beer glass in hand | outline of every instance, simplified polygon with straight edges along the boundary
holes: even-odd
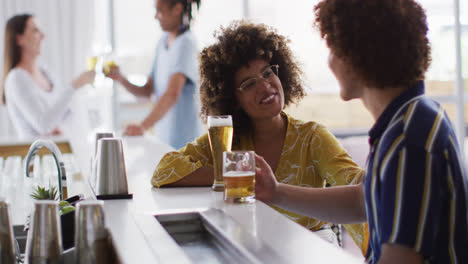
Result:
[[[103,64],[103,72],[106,76],[110,74],[112,70],[112,68],[118,67],[117,66],[117,64],[113,61],[105,61]]]
[[[87,70],[90,71],[94,71],[96,68],[96,66],[98,62],[98,57],[96,56],[89,56],[91,57],[87,57],[86,60]]]
[[[222,157],[224,151],[231,151],[233,133],[232,118],[229,114],[225,116],[208,116],[208,131],[210,147],[213,159],[214,173],[214,182],[212,188],[215,191],[222,191],[224,190]]]
[[[254,151],[227,151],[223,153],[223,174],[225,187],[224,190],[224,201],[236,203],[248,203],[255,202],[255,156]]]

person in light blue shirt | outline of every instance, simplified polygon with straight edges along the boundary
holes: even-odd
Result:
[[[148,97],[154,94],[157,101],[149,115],[140,123],[130,125],[126,127],[124,134],[134,136],[142,135],[148,129],[154,126],[158,138],[177,149],[201,135],[202,131],[202,124],[198,115],[199,111],[198,84],[198,49],[194,35],[190,30],[190,23],[192,16],[192,5],[196,4],[199,8],[200,0],[156,0],[156,18],[164,32],[157,45],[156,54],[151,72],[145,85],[139,86],[130,83],[121,73],[117,66],[112,67],[110,72],[107,76],[119,82],[134,95]]]
[[[199,79],[197,57],[198,52],[195,38],[192,32],[187,30],[176,38],[172,44],[172,46],[168,48],[166,44],[170,35],[165,33],[158,44],[152,70],[150,75],[153,80],[154,94],[159,101],[168,90],[171,76],[178,74],[184,75],[186,80],[177,101],[161,120],[159,120],[155,128],[158,137],[167,142],[172,146],[176,148],[181,148],[201,134],[201,123],[198,117],[199,108],[198,97],[198,83]]]

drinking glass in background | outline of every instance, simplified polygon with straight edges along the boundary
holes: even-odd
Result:
[[[117,64],[112,60],[108,61],[103,62],[103,72],[106,76],[107,75],[111,72],[112,68],[117,66]]]
[[[225,189],[224,190],[224,201],[236,203],[250,203],[255,202],[255,155],[253,151],[225,151],[223,154],[223,173]]]
[[[87,57],[86,60],[87,69],[88,71],[95,70],[96,68],[96,66],[98,62],[98,57],[96,56],[89,56],[91,57]]]
[[[102,64],[102,57],[98,56],[88,56],[86,59],[86,67],[88,71],[94,71],[97,73],[101,72],[100,71],[99,67],[98,69],[99,64]],[[93,87],[95,87],[95,79],[92,84]]]
[[[230,151],[232,146],[233,128],[232,122],[232,118],[229,114],[224,116],[209,116],[207,121],[208,127],[209,142],[213,160],[214,172],[214,182],[211,188],[215,191],[224,191],[223,172],[223,162],[222,160],[224,151]]]

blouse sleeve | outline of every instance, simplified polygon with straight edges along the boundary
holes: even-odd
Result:
[[[57,100],[45,103],[40,100],[38,94],[37,85],[27,80],[26,76],[16,71],[7,75],[6,83],[7,103],[12,103],[16,105],[26,122],[30,124],[39,134],[44,135],[56,128],[59,124],[68,108],[75,90],[71,86],[61,90]],[[56,86],[54,89],[58,89]]]
[[[160,187],[177,181],[187,176],[201,167],[213,167],[210,148],[209,145],[208,135],[204,134],[193,142],[189,143],[184,147],[177,151],[167,153],[163,157],[156,168],[151,181],[152,185],[156,187]]]
[[[320,173],[321,178],[326,181],[327,185],[332,186],[358,184],[365,173],[352,159],[334,136],[324,126],[319,126],[316,131],[315,135],[313,136],[310,151],[313,158],[319,161]],[[354,241],[363,253],[366,252],[367,246],[368,236],[366,224],[345,224],[344,226]]]
[[[324,126],[319,126],[316,130],[316,132],[313,136],[310,147],[311,157],[319,162],[319,172],[322,179],[326,181],[327,185],[332,186],[358,184],[364,172],[352,159],[334,136]]]

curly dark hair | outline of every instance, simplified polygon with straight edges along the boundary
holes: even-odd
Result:
[[[240,108],[239,103],[235,95],[234,74],[242,67],[247,66],[252,60],[263,59],[272,65],[279,65],[279,76],[284,92],[285,106],[298,101],[304,96],[302,73],[288,45],[289,39],[277,33],[274,29],[263,24],[254,24],[243,20],[233,22],[227,28],[223,27],[213,35],[218,39],[216,43],[203,49],[200,55],[200,79],[201,117],[205,122],[208,115],[232,115],[234,128],[234,142],[240,134],[251,132],[251,121],[247,114]]]
[[[379,88],[409,86],[423,79],[431,61],[430,55],[431,51],[427,33],[428,29],[425,12],[421,6],[413,0],[323,0],[315,6],[315,24],[333,54],[351,65],[356,74],[364,81],[365,85]]]

